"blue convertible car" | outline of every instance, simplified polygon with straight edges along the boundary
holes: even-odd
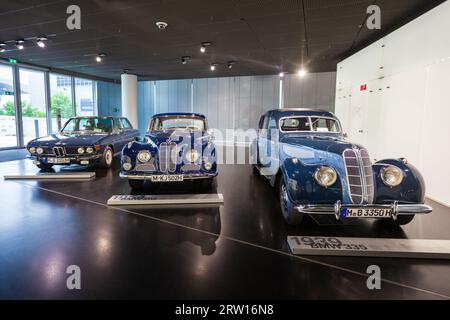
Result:
[[[145,137],[130,143],[122,150],[121,167],[121,177],[127,178],[132,189],[142,189],[145,180],[152,183],[163,182],[182,182],[188,180],[195,180],[210,188],[214,179],[217,175],[216,151],[212,135],[208,130],[207,121],[204,115],[192,113],[166,113],[154,115],[150,122],[148,131]]]
[[[281,109],[267,112],[260,120],[257,142],[253,145],[258,171],[269,179],[272,186],[276,186],[279,194],[281,211],[288,224],[297,225],[301,223],[304,215],[334,215],[337,220],[351,218],[384,218],[398,225],[403,225],[411,222],[416,214],[430,213],[433,208],[424,204],[425,186],[424,181],[418,170],[405,159],[387,159],[372,163],[367,150],[362,146],[348,142],[343,134],[339,120],[330,112],[310,109]]]
[[[43,170],[50,170],[53,165],[68,165],[73,164],[86,165],[97,164],[108,169],[112,164],[114,154],[119,153],[126,144],[139,136],[139,131],[134,129],[128,119],[121,117],[77,117],[68,120],[60,132],[46,137],[38,138],[29,142],[27,146],[30,156],[38,167]]]

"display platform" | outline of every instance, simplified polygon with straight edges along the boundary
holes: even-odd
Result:
[[[194,204],[218,204],[220,205],[224,203],[224,199],[222,194],[175,194],[171,195],[167,194],[161,194],[157,195],[115,195],[110,198],[106,203],[111,206],[132,205],[151,205]]]
[[[329,237],[309,236],[288,236],[287,240],[292,253],[296,255],[314,255],[337,256],[385,257],[404,258],[443,259],[450,259],[450,240],[407,239],[364,238]]]
[[[54,173],[39,173],[29,174],[7,175],[4,176],[4,180],[55,180],[62,181],[60,180],[67,181],[78,181],[93,180],[96,176],[96,172],[58,172]]]

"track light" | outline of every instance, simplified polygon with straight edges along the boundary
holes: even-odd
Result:
[[[49,40],[48,39],[47,37],[37,37],[36,40],[37,45],[42,48],[44,48],[46,45],[45,41]]]
[[[0,52],[5,52],[6,50],[6,43],[2,42],[0,44]]]
[[[306,75],[308,72],[306,69],[302,68],[299,70],[298,69],[297,75],[301,77],[307,76]]]
[[[211,64],[210,69],[211,71],[215,71],[216,69],[217,64]]]
[[[23,46],[24,41],[23,39],[19,39],[15,41],[15,46],[16,44],[17,49],[21,50],[24,49],[24,44]]]
[[[189,56],[183,56],[181,59],[181,61],[183,65],[187,64],[187,62],[192,58]]]
[[[237,62],[234,61],[229,61],[227,64],[228,69],[232,69],[234,64]]]
[[[102,62],[103,58],[107,55],[105,53],[101,53],[96,56],[96,61],[98,62]]]
[[[284,78],[285,72],[280,72],[279,75],[280,78]]]
[[[207,49],[207,47],[212,45],[212,43],[210,42],[205,42],[201,43],[200,51],[201,53],[205,53]]]

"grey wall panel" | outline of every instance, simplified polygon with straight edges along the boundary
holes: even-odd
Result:
[[[121,88],[120,84],[108,83],[110,82],[97,81],[97,111],[99,116],[121,116]]]
[[[305,77],[301,78],[296,75],[286,75],[283,80],[283,107],[289,107],[317,108],[334,111],[334,107],[335,99],[334,101],[336,82],[336,72],[329,72],[327,73],[319,73],[307,74]]]
[[[280,96],[280,80],[278,76],[268,76],[235,77],[186,80],[147,81],[139,82],[138,89],[139,127],[142,129],[146,128],[149,119],[154,113],[191,111],[191,101],[193,101],[192,108],[194,112],[205,114],[208,118],[210,128],[219,129],[225,133],[225,129],[243,129],[256,128],[261,115],[269,110],[278,108]],[[286,75],[283,81],[284,106],[305,107],[318,107],[330,110],[334,110],[335,78],[335,73],[320,73],[318,74],[311,74],[304,78],[300,78],[295,75]],[[155,85],[155,92],[152,91]]]

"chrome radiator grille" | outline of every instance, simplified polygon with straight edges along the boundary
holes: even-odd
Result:
[[[358,150],[352,149],[346,149],[343,154],[347,175],[350,194],[353,203],[356,204],[366,203],[370,204],[373,202],[374,194],[374,187],[372,166],[369,154],[365,149]]]
[[[177,144],[173,142],[169,143],[164,142],[160,144],[159,153],[159,168],[161,172],[174,172],[176,171],[177,159]]]

